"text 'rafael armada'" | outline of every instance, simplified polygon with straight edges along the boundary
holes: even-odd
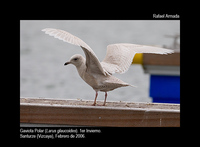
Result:
[[[153,18],[179,18],[181,17],[177,14],[173,15],[165,14],[153,14]]]

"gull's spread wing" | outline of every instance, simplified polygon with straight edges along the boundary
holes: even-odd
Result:
[[[102,67],[97,57],[91,48],[83,41],[79,38],[65,31],[58,29],[48,28],[41,30],[43,31],[47,34],[51,35],[49,36],[54,36],[54,37],[74,45],[80,46],[83,50],[85,54],[86,58],[86,61],[87,71],[92,72],[98,73],[106,75],[106,73]]]
[[[157,47],[141,45],[133,44],[122,43],[118,44],[112,44],[107,46],[107,51],[106,56],[102,62],[101,63],[101,64],[105,71],[106,71],[111,74],[118,73],[123,73],[127,71],[131,64],[134,57],[136,53],[147,53],[164,54],[173,53],[174,51],[169,49],[165,49]]]

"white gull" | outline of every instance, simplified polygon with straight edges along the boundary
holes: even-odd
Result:
[[[81,47],[85,53],[86,59],[81,55],[77,54],[73,55],[70,59],[70,61],[66,62],[64,65],[72,64],[75,65],[81,78],[94,89],[96,93],[95,98],[93,105],[96,105],[96,100],[98,95],[98,91],[102,91],[105,92],[105,99],[103,105],[104,107],[106,103],[107,93],[107,92],[115,89],[121,87],[129,86],[136,87],[125,82],[111,75],[115,73],[119,73],[121,74],[127,71],[129,68],[136,53],[145,53],[164,54],[173,53],[174,51],[169,49],[165,49],[157,47],[141,45],[125,43],[111,44],[107,46],[107,52],[105,57],[103,61],[101,62],[100,62],[92,49],[83,41],[79,38],[65,31],[58,29],[48,28],[41,30],[43,31],[47,34],[54,37],[64,41]]]

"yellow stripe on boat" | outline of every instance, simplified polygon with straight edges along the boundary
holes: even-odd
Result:
[[[143,53],[136,53],[132,62],[132,64],[143,64]]]

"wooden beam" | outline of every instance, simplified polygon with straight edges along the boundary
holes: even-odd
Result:
[[[158,65],[173,66],[180,66],[180,52],[174,52],[176,53],[166,55],[154,54],[143,54],[143,65]]]
[[[144,103],[120,102],[107,102],[106,106],[98,106],[103,104],[103,102],[97,100],[97,106],[92,106],[93,101],[81,100],[65,100],[37,98],[20,98],[20,123],[31,123],[54,124],[79,125],[84,126],[100,126],[123,127],[180,127],[180,104]]]

